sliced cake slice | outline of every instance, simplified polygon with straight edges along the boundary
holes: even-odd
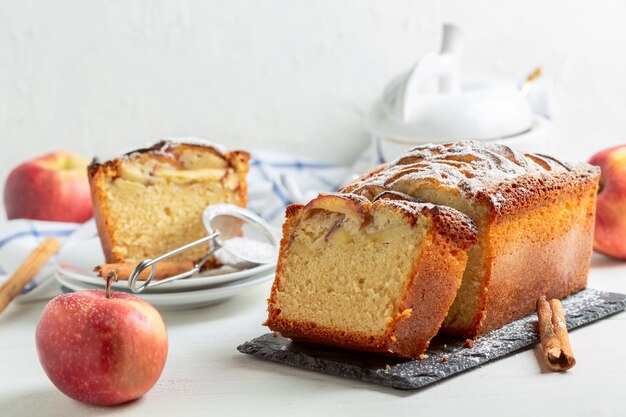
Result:
[[[201,213],[208,205],[218,203],[230,203],[245,207],[247,194],[246,183],[249,155],[242,151],[222,152],[217,148],[201,142],[185,143],[162,141],[149,148],[134,151],[123,156],[103,163],[93,161],[88,170],[94,209],[94,215],[107,263],[131,262],[135,263],[147,258],[152,258],[205,236],[206,232],[202,224]],[[171,258],[172,261],[196,261],[206,254],[207,247],[200,245]]]
[[[397,195],[371,202],[362,197],[349,194],[331,194],[318,197],[306,205],[291,205],[287,210],[276,276],[268,303],[269,317],[265,325],[291,339],[415,358],[424,352],[443,321],[459,287],[467,259],[467,251],[476,241],[476,228],[470,219],[454,209],[402,200]]]

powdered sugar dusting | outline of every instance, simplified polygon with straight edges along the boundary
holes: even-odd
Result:
[[[474,198],[480,193],[489,194],[491,203],[497,207],[503,204],[506,199],[502,194],[494,193],[503,185],[513,185],[522,177],[534,178],[540,181],[546,178],[552,178],[559,174],[575,171],[586,172],[591,167],[583,163],[572,165],[561,162],[553,158],[534,154],[523,154],[513,150],[507,146],[479,141],[461,141],[452,143],[423,145],[410,150],[389,164],[382,170],[364,179],[356,181],[342,189],[343,192],[367,193],[368,189],[393,189],[403,191],[418,188],[422,185],[435,185],[440,187],[458,189],[465,197]],[[524,188],[516,188],[515,193],[524,195],[529,191]]]
[[[228,153],[228,149],[223,145],[203,139],[194,137],[173,137],[171,138],[166,138],[157,142],[150,142],[145,144],[144,147],[137,149],[136,147],[123,151],[121,157],[112,157],[106,161],[110,161],[118,158],[122,158],[124,160],[129,160],[134,158],[149,150],[151,153],[170,157],[172,148],[178,145],[189,145],[200,146],[213,149],[222,154]]]
[[[227,148],[221,144],[201,138],[189,136],[190,137],[168,137],[164,138],[165,142],[165,150],[173,144],[180,144],[195,145],[207,147],[211,147],[215,149],[224,154],[228,152]]]
[[[223,241],[222,244],[223,248],[230,252],[231,254],[239,256],[251,261],[262,264],[272,262],[278,253],[275,246],[271,244],[257,240],[243,237],[235,237]]]

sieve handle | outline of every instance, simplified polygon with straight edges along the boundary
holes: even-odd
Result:
[[[216,241],[209,250],[207,254],[196,263],[193,268],[187,271],[159,281],[152,282],[156,271],[156,263],[171,257],[197,245],[211,241],[219,236],[219,231],[216,231],[205,237],[180,247],[158,257],[154,259],[146,259],[140,262],[135,268],[128,279],[128,286],[133,293],[142,293],[146,288],[158,286],[170,282],[187,278],[197,273],[219,247]],[[143,271],[151,267],[150,274],[143,284],[137,285],[138,278]]]

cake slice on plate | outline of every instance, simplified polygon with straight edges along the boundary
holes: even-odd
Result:
[[[207,235],[200,216],[207,205],[218,203],[230,203],[245,207],[247,194],[246,183],[249,154],[242,151],[224,152],[215,147],[202,142],[185,143],[168,141],[162,141],[149,148],[137,150],[120,157],[101,163],[94,160],[88,169],[96,223],[107,263],[131,262],[135,263],[147,258],[153,258]],[[206,254],[207,246],[199,245],[171,258],[171,261],[198,260]]]
[[[278,265],[268,307],[269,317],[266,323],[271,329],[293,339],[369,351],[382,352],[408,357],[417,357],[425,351],[431,338],[436,334],[457,292],[466,263],[468,249],[476,242],[476,228],[470,219],[454,209],[409,201],[397,194],[390,194],[373,202],[359,196],[347,194],[323,195],[305,205],[288,206]]]

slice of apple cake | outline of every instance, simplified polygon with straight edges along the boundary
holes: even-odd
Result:
[[[451,208],[413,202],[396,193],[389,193],[373,202],[359,196],[348,194],[322,195],[306,205],[290,205],[287,212],[276,275],[268,305],[269,317],[266,323],[271,329],[293,339],[369,351],[383,352],[406,357],[417,357],[425,351],[431,338],[436,334],[456,294],[466,263],[468,250],[476,241],[476,227],[468,217]]]
[[[247,192],[246,188],[249,154],[243,151],[222,152],[215,147],[201,142],[186,143],[167,141],[162,141],[149,148],[137,150],[118,158],[101,163],[94,160],[88,168],[95,218],[107,263],[128,262],[138,262],[146,258],[152,258],[207,235],[202,223],[201,214],[206,206],[217,203],[230,203],[245,207]],[[206,246],[199,245],[172,258],[173,261],[198,260],[206,253]]]

